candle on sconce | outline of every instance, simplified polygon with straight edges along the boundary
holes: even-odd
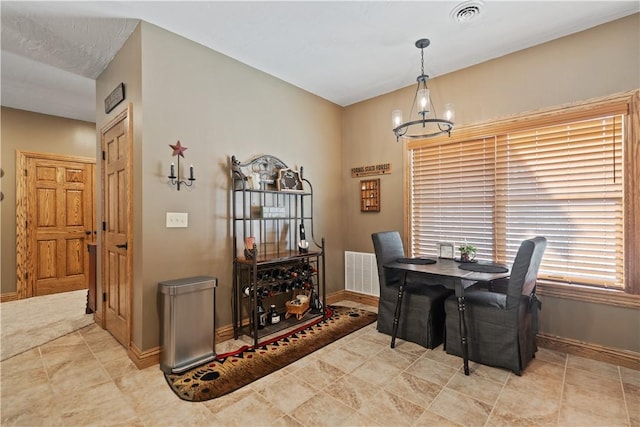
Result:
[[[173,162],[172,162],[170,166],[170,177],[175,177],[175,166]]]
[[[195,180],[194,175],[194,169],[193,165],[190,165],[190,178],[188,179],[193,180]]]

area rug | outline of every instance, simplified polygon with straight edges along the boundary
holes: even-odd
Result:
[[[307,355],[377,320],[377,314],[362,309],[330,305],[327,309],[327,318],[324,322],[321,317],[285,334],[260,343],[256,346],[245,346],[236,351],[217,356],[215,360],[179,374],[165,374],[165,378],[173,391],[183,400],[197,402],[218,398],[278,370]]]

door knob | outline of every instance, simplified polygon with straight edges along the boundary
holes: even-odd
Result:
[[[128,249],[126,248],[128,248],[128,244],[126,241],[124,244],[120,244],[114,245],[118,248]]]
[[[89,230],[85,230],[85,234],[88,235],[92,234],[91,233],[91,231]]]

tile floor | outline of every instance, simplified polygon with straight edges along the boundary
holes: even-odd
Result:
[[[6,360],[0,363],[1,426],[172,426],[176,425],[229,426],[484,426],[540,425],[559,426],[640,426],[640,372],[542,348],[520,378],[506,371],[471,363],[471,376],[463,376],[461,359],[446,354],[442,349],[429,350],[400,340],[394,350],[389,348],[390,337],[377,333],[374,323],[242,389],[221,398],[201,403],[183,402],[171,391],[157,365],[143,370],[136,369],[121,346],[104,330],[92,325]],[[239,343],[227,342],[219,344],[218,353],[227,351]]]
[[[94,315],[85,313],[87,297],[87,289],[41,296],[13,301],[2,302],[0,312],[0,334],[1,338],[0,355],[0,360],[5,360],[36,346],[46,343],[56,338],[94,323]],[[60,310],[60,307],[69,307],[69,310]]]

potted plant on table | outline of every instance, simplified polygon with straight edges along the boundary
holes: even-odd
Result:
[[[466,242],[459,246],[460,256],[461,263],[462,262],[470,262],[474,260],[477,252],[477,248],[473,245]]]

